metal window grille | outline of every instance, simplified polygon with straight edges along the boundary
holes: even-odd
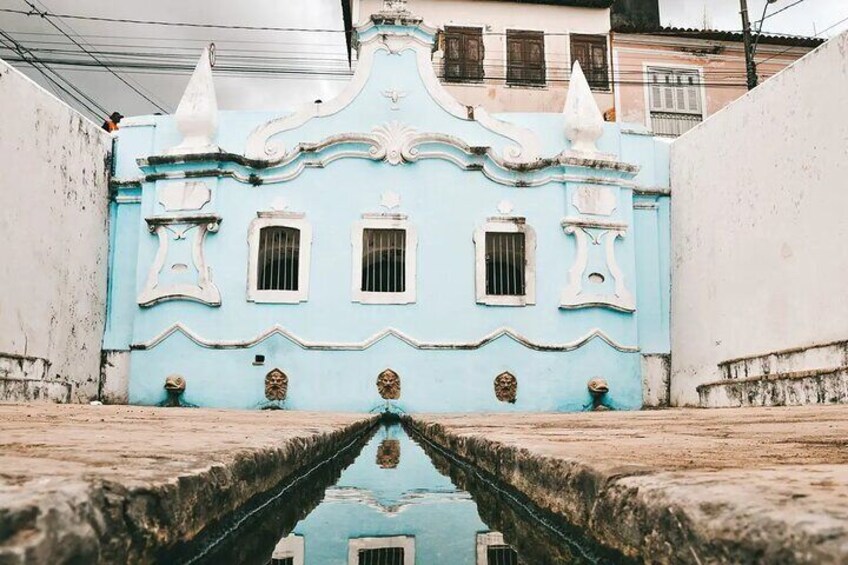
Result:
[[[677,137],[685,133],[697,125],[702,122],[702,115],[697,115],[661,112],[651,112],[651,120],[653,133],[658,136],[673,137]]]
[[[404,549],[399,547],[392,547],[390,548],[362,549],[358,553],[358,565],[404,565]]]
[[[257,282],[258,290],[271,290],[294,291],[298,290],[300,242],[300,230],[288,227],[273,226],[261,229],[258,253],[258,278]]]
[[[271,559],[268,565],[294,565],[294,557],[286,557],[288,558]]]
[[[487,565],[519,565],[518,553],[508,545],[492,545],[487,547]]]
[[[525,296],[525,272],[526,268],[525,233],[486,232],[486,294],[496,296]]]
[[[367,292],[406,292],[406,229],[379,229],[365,228],[363,233],[361,290]]]

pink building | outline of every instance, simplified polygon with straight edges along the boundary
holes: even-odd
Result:
[[[679,136],[747,92],[745,59],[742,34],[722,31],[669,28],[639,28],[623,26],[611,32],[612,70],[615,97],[616,119],[621,122],[641,124],[657,135]],[[759,40],[756,56],[759,80],[767,79],[821,44],[823,40],[803,37],[764,35]]]

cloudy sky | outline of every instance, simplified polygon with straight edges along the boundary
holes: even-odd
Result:
[[[25,62],[13,63],[33,78],[70,103],[92,116],[116,109],[127,115],[174,110],[193,66],[203,46],[214,41],[217,50],[216,85],[221,109],[268,109],[291,108],[305,102],[332,97],[348,79],[346,53],[339,0],[243,0],[238,2],[199,0],[146,0],[142,2],[107,0],[0,0],[0,27],[0,59],[28,58],[50,61],[49,69],[36,70]],[[848,27],[848,1],[839,0],[779,0],[769,8],[771,13],[787,8],[765,20],[764,31],[830,37]],[[663,25],[737,30],[741,29],[738,0],[659,0]],[[107,69],[67,65],[68,60],[99,65],[84,49],[101,61],[114,62],[117,77]],[[31,11],[29,2],[39,10],[64,16],[47,20],[13,11]],[[749,0],[753,20],[759,19],[766,0]],[[140,20],[152,23],[121,23],[92,20],[87,17]],[[195,27],[164,25],[160,22],[215,24],[221,27]],[[238,29],[233,26],[278,28],[273,30]]]

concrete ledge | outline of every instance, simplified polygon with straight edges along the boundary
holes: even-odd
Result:
[[[410,424],[426,438],[501,479],[542,508],[583,529],[602,544],[632,557],[659,563],[844,563],[848,557],[848,454],[843,446],[848,432],[848,407],[816,407],[737,410],[676,410],[634,413],[486,415],[466,416],[416,416]]]
[[[64,381],[45,379],[40,380],[23,378],[0,377],[0,398],[5,402],[19,402],[48,401],[60,403],[70,403],[72,394],[72,384]]]
[[[0,405],[0,563],[145,563],[163,561],[170,550],[189,541],[206,528],[214,525],[254,497],[263,494],[317,460],[330,456],[375,424],[374,416],[354,415],[209,410],[39,404],[27,406]]]
[[[746,378],[729,379],[701,385],[697,387],[701,408],[765,406],[794,406],[812,404],[827,404],[848,403],[848,367],[823,369]]]
[[[719,363],[719,368],[724,380],[749,378],[825,369],[833,367],[848,367],[848,340],[837,341],[817,344],[771,352],[763,354],[732,359]]]

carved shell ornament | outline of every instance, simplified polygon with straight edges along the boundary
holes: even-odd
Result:
[[[265,396],[268,401],[282,401],[286,399],[288,386],[288,376],[279,369],[273,369],[266,375],[265,382]]]
[[[503,372],[494,379],[494,387],[496,398],[502,402],[515,403],[517,398],[517,380],[515,376],[508,372]]]
[[[417,137],[417,131],[412,127],[395,120],[383,125],[376,127],[371,131],[376,145],[369,152],[372,158],[384,160],[392,165],[398,165],[413,158],[417,152],[412,146],[415,142]]]
[[[378,391],[381,397],[386,400],[396,400],[400,398],[401,388],[400,378],[397,373],[390,369],[387,369],[382,372],[379,375],[376,383]]]

